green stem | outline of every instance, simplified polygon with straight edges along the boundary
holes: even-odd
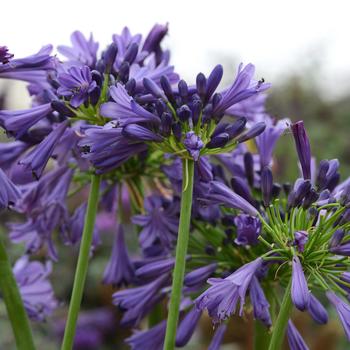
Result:
[[[268,328],[259,320],[254,320],[254,349],[259,350],[267,350],[268,348],[271,337],[271,335],[269,332]]]
[[[2,293],[2,297],[5,303],[7,311],[12,327],[14,334],[17,347],[18,350],[34,350],[35,348],[28,317],[24,308],[23,302],[15,279],[13,273],[11,265],[4,245],[2,241],[0,241],[0,288]]]
[[[87,273],[90,250],[98,205],[99,190],[100,184],[100,176],[96,175],[91,175],[91,184],[83,232],[80,247],[79,255],[76,270],[73,287],[69,308],[68,316],[61,350],[72,350],[74,339],[77,321]]]
[[[175,346],[176,332],[179,315],[179,307],[181,299],[181,295],[185,270],[186,256],[189,237],[192,202],[192,200],[194,169],[194,160],[183,159],[182,194],[180,216],[177,245],[176,250],[176,257],[175,266],[173,274],[172,291],[170,301],[166,332],[164,344],[164,350],[173,350]]]
[[[284,339],[285,332],[287,325],[293,306],[291,298],[291,280],[290,280],[286,289],[279,312],[277,319],[273,328],[272,333],[271,341],[269,346],[269,350],[280,350],[282,343]]]

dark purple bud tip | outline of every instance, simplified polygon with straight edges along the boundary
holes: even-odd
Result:
[[[160,81],[161,88],[162,88],[169,101],[172,103],[174,103],[175,99],[171,85],[169,80],[167,76],[161,76]]]
[[[206,89],[206,101],[208,101],[211,97],[217,88],[221,81],[223,74],[223,69],[222,65],[217,65],[212,71],[209,76],[207,80]]]
[[[70,109],[66,106],[64,102],[57,100],[55,100],[51,102],[51,105],[52,109],[56,111],[62,115],[68,117],[76,117],[76,114]]]
[[[244,154],[244,165],[245,173],[249,184],[252,188],[254,185],[254,162],[252,154],[249,152],[248,152]]]
[[[105,52],[104,57],[104,63],[106,67],[107,70],[110,71],[115,61],[118,50],[117,44],[113,42],[114,43],[110,44]]]
[[[133,42],[128,48],[126,52],[124,57],[124,61],[130,63],[128,64],[132,64],[136,58],[137,56],[139,47],[137,43]]]
[[[204,100],[206,93],[206,87],[207,81],[205,76],[203,73],[199,73],[196,78],[196,83],[197,91],[201,99]]]
[[[178,84],[179,94],[184,102],[186,102],[188,98],[188,87],[187,83],[183,80],[180,80]]]
[[[311,179],[311,150],[309,141],[304,125],[303,121],[299,121],[291,125],[291,128],[295,142],[296,147],[303,174],[304,179]]]
[[[345,235],[345,231],[341,229],[337,229],[339,230],[336,230],[330,240],[329,245],[329,249],[331,250],[339,246],[341,243]]]
[[[268,166],[263,168],[261,175],[261,188],[263,199],[264,204],[266,207],[269,206],[272,197],[273,179],[272,173]]]
[[[234,123],[228,126],[225,131],[229,134],[230,138],[234,138],[236,137],[243,132],[244,129],[247,121],[246,118],[242,117],[238,119],[234,122]]]
[[[241,143],[253,138],[254,138],[259,135],[265,130],[266,126],[267,125],[263,122],[258,122],[252,127],[240,136],[237,138],[237,142]]]
[[[225,132],[213,137],[210,141],[206,146],[207,148],[211,149],[216,148],[224,147],[229,140],[229,134]]]
[[[189,120],[192,116],[192,112],[190,108],[186,105],[184,105],[179,108],[178,108],[176,112],[179,118],[182,122],[185,122]]]

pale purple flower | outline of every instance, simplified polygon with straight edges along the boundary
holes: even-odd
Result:
[[[6,208],[8,208],[16,204],[16,203],[20,198],[21,194],[19,189],[17,187],[7,176],[0,167],[0,210]]]
[[[186,345],[188,343],[192,336],[194,332],[202,314],[202,311],[197,309],[196,307],[193,307],[185,316],[181,321],[178,326],[176,334],[176,346],[178,347],[182,347]]]
[[[328,314],[326,309],[325,308],[317,298],[311,293],[310,294],[310,301],[308,310],[314,321],[320,324],[326,324],[328,321]]]
[[[294,244],[300,252],[303,252],[304,250],[305,244],[307,243],[308,239],[308,232],[303,230],[299,231],[295,231],[294,234],[295,241],[294,239]]]
[[[219,350],[221,346],[222,340],[223,342],[224,335],[227,329],[227,324],[225,323],[223,323],[219,325],[215,332],[210,344],[208,348],[208,350]]]
[[[268,302],[257,278],[254,276],[251,281],[250,288],[250,298],[253,309],[254,318],[264,323],[269,328],[272,324],[271,318],[269,310],[270,306]]]
[[[208,283],[212,285],[195,300],[197,308],[202,310],[206,308],[214,323],[217,323],[228,318],[230,316],[235,312],[238,300],[240,303],[240,315],[242,314],[245,301],[246,293],[251,283],[253,277],[256,272],[261,266],[263,261],[260,257],[255,260],[246,264],[224,279],[218,278],[209,278]]]
[[[162,259],[158,260],[145,264],[144,265],[140,267],[135,271],[136,277],[147,280],[148,279],[153,279],[160,275],[168,272],[172,270],[175,264],[175,259],[173,258],[168,258],[166,259]]]
[[[204,144],[200,137],[197,135],[192,131],[186,133],[183,143],[190,155],[195,161],[198,161],[201,149],[204,147]]]
[[[308,289],[308,285],[304,274],[302,266],[298,257],[294,255],[292,262],[292,279],[291,296],[293,303],[299,310],[303,311],[308,309],[310,301],[310,293]]]
[[[119,286],[123,285],[123,284],[127,285],[133,281],[135,276],[135,272],[133,264],[130,259],[125,242],[124,237],[124,230],[121,224],[119,226],[113,246],[111,256],[109,261],[105,269],[103,279],[103,283],[108,284]]]
[[[260,235],[261,227],[261,223],[259,219],[255,217],[249,215],[243,214],[239,214],[234,218],[234,222],[237,228],[237,237],[234,242],[239,245],[255,245],[259,242],[257,237]]]
[[[142,47],[142,50],[151,53],[151,52],[155,52],[157,53],[160,48],[160,43],[168,32],[168,24],[164,25],[160,24],[155,24],[145,39],[144,43]]]
[[[52,266],[51,262],[43,264],[38,261],[30,261],[29,256],[25,255],[20,258],[15,264],[13,268],[13,273],[19,288],[26,312],[31,319],[38,321],[42,321],[53,312],[54,309],[59,305],[55,298],[53,290],[48,278],[52,270]]]

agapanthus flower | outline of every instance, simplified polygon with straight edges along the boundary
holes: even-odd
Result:
[[[257,278],[254,276],[251,281],[250,286],[250,298],[253,308],[254,319],[262,321],[269,328],[272,324],[271,318],[269,310],[270,306],[268,302]]]
[[[208,350],[219,350],[221,346],[221,344],[223,340],[224,335],[227,329],[227,324],[223,323],[221,324],[220,324],[216,330],[211,342],[208,348]]]
[[[328,291],[326,294],[328,299],[333,305],[335,307],[342,324],[345,333],[349,341],[350,339],[350,306],[346,303],[332,291]]]
[[[147,263],[140,267],[135,271],[136,277],[140,278],[141,279],[153,279],[160,275],[168,272],[172,270],[175,264],[175,260],[174,258],[170,258],[162,259],[161,257],[161,259]]]
[[[12,206],[19,200],[21,195],[20,191],[17,187],[7,176],[0,167],[0,210],[6,208],[8,208]]]
[[[184,145],[193,159],[196,161],[199,159],[200,150],[203,148],[204,144],[200,137],[196,135],[193,131],[191,131],[185,134]]]
[[[119,225],[116,236],[113,246],[111,256],[109,261],[105,269],[103,279],[103,283],[108,284],[119,286],[123,284],[128,284],[132,282],[135,277],[135,270],[128,253],[124,238],[124,230],[122,225]]]
[[[310,299],[309,306],[308,310],[310,314],[315,321],[320,324],[326,324],[328,321],[328,314],[326,309],[325,308],[317,298],[311,293],[310,294]]]
[[[203,266],[199,268],[193,270],[184,276],[184,284],[189,287],[193,287],[204,284],[207,279],[213,274],[217,267],[217,263],[213,263],[206,266]]]
[[[192,336],[194,332],[202,314],[202,311],[197,309],[196,307],[193,307],[185,316],[181,321],[178,326],[176,336],[176,346],[178,347],[182,347],[186,345],[188,343]]]
[[[257,259],[244,265],[232,274],[224,279],[218,278],[209,278],[208,283],[212,285],[195,300],[197,308],[202,310],[206,308],[215,323],[225,319],[235,312],[238,300],[240,301],[240,315],[242,315],[245,302],[245,296],[254,275],[257,270],[261,265],[263,261],[260,257]]]
[[[38,321],[42,321],[53,312],[54,309],[58,306],[58,302],[55,297],[51,284],[48,279],[48,277],[51,273],[52,269],[51,261],[44,264],[37,261],[30,261],[29,256],[24,255],[16,262],[13,268],[13,272],[21,294],[26,312],[31,319]]]
[[[292,262],[292,278],[291,297],[294,304],[299,310],[303,311],[308,309],[310,301],[310,294],[308,288],[307,282],[304,274],[302,266],[298,257],[294,255]]]
[[[237,228],[237,237],[234,242],[240,245],[256,245],[258,242],[258,237],[260,234],[261,228],[261,224],[260,220],[255,217],[248,215],[244,214],[240,214],[235,217],[234,222]]]

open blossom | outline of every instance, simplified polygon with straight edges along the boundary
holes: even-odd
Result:
[[[0,210],[12,206],[19,200],[21,195],[20,191],[17,187],[7,176],[3,171],[4,170],[0,169]]]
[[[261,265],[263,261],[260,257],[255,260],[244,265],[229,276],[224,279],[216,278],[209,278],[208,283],[212,285],[194,301],[198,309],[207,309],[209,314],[215,323],[219,322],[226,319],[235,312],[238,300],[240,303],[240,309],[239,313],[242,314],[245,301],[245,296],[254,275]]]
[[[260,233],[261,229],[261,223],[259,219],[245,214],[240,214],[235,217],[234,222],[237,228],[237,237],[234,242],[240,245],[256,245],[258,242],[258,237]]]

